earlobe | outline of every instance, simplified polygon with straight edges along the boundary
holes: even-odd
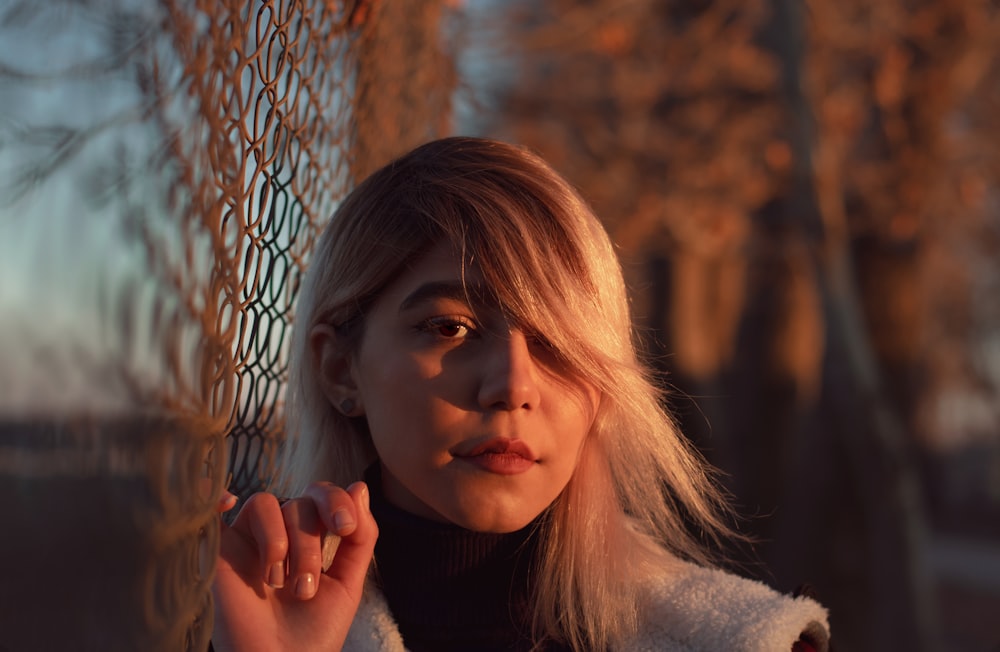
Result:
[[[341,342],[334,328],[326,324],[321,324],[314,327],[310,333],[310,347],[317,369],[319,383],[326,398],[335,408],[346,416],[354,417],[364,415],[364,410],[359,389],[353,375],[353,354]]]

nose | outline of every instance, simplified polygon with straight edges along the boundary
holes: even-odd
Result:
[[[532,409],[538,406],[540,398],[538,368],[529,348],[529,343],[524,333],[517,329],[511,329],[508,336],[496,337],[488,348],[488,358],[484,362],[478,396],[480,406],[485,409],[510,411],[520,409]]]

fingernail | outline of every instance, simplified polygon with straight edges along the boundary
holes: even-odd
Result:
[[[227,511],[235,506],[238,501],[238,497],[230,492],[225,491],[219,501],[219,507],[221,511]]]
[[[336,511],[333,517],[335,527],[337,532],[342,532],[354,526],[355,524],[354,520],[346,509],[341,509]]]
[[[366,511],[370,511],[370,497],[368,488],[366,484],[362,484],[362,493],[361,497],[363,506]]]
[[[314,576],[310,573],[306,573],[298,578],[295,585],[295,594],[298,599],[307,599],[312,597],[316,591],[316,585]]]
[[[346,489],[350,492],[356,486],[360,486],[361,490],[361,504],[365,511],[370,511],[370,496],[367,484],[361,481],[358,481],[352,484]]]
[[[332,564],[342,538],[332,533],[328,533],[323,537],[322,554],[322,568],[323,572],[327,572]]]
[[[273,588],[279,589],[284,586],[285,576],[284,561],[279,561],[271,566],[268,573],[267,583]]]

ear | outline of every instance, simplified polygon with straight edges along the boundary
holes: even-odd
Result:
[[[314,327],[310,333],[309,342],[312,356],[316,364],[321,389],[334,408],[349,417],[362,416],[365,411],[354,375],[354,352],[348,349],[340,339],[332,325],[321,324]]]

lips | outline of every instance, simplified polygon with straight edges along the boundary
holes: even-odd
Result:
[[[510,454],[519,456],[534,461],[535,457],[529,447],[522,440],[518,439],[495,438],[479,444],[468,451],[456,454],[457,457],[472,457],[485,454]]]
[[[522,441],[517,439],[495,438],[479,444],[468,450],[454,453],[455,457],[488,472],[503,475],[513,475],[525,472],[533,467],[537,460],[529,446]]]

